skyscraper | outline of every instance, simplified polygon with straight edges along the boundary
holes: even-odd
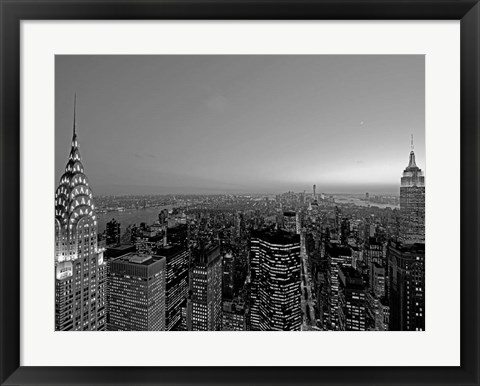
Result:
[[[97,224],[93,199],[93,194],[84,171],[80,154],[76,131],[75,116],[74,112],[73,136],[67,164],[55,193],[55,330],[105,330],[106,282],[106,265],[103,260],[103,249],[99,249],[97,243]]]
[[[407,244],[393,243],[389,247],[389,275],[390,330],[413,331],[421,331],[425,330],[425,244],[418,243],[414,244]]]
[[[300,235],[282,231],[267,231],[257,231],[252,234],[251,257],[251,329],[264,331],[275,330],[285,331],[292,330],[300,330],[302,321],[301,314],[300,272],[301,268],[300,257]]]
[[[106,245],[116,245],[120,244],[120,238],[121,234],[120,227],[120,223],[118,222],[114,219],[110,220],[112,221],[107,222],[106,227]]]
[[[165,258],[160,256],[140,255],[132,252],[109,261],[109,276],[108,280],[109,302],[108,306],[109,314],[108,331],[160,331],[165,330],[165,271]]]
[[[189,254],[185,247],[181,245],[174,244],[157,249],[157,255],[166,258],[166,330],[178,330],[182,317],[182,307],[186,307],[186,302],[188,294],[188,274]]]
[[[339,281],[338,322],[338,329],[342,331],[366,331],[366,302],[365,285],[361,274],[352,267],[350,266],[340,266],[338,271]]]
[[[391,330],[423,331],[425,327],[425,181],[422,171],[416,165],[412,138],[412,146],[409,164],[405,170],[401,179],[400,196],[400,223],[399,242],[391,242],[387,250],[388,293],[390,310],[389,318]]]
[[[425,243],[425,178],[421,169],[416,165],[413,142],[413,135],[411,149],[408,165],[404,171],[401,178],[400,197],[400,228],[399,237],[401,242],[405,244],[418,243]]]
[[[222,321],[222,259],[219,245],[209,244],[193,251],[192,287],[191,312],[191,328],[195,331],[217,331],[221,329]]]
[[[285,211],[283,214],[283,229],[289,232],[293,233],[297,233],[297,221],[296,212],[294,211]]]
[[[227,251],[223,257],[223,280],[222,285],[223,289],[222,294],[222,298],[225,300],[232,300],[234,296],[234,263],[235,259],[232,251]]]
[[[326,253],[329,271],[327,276],[329,292],[328,305],[328,313],[329,329],[336,330],[338,329],[338,313],[339,291],[339,268],[344,265],[346,266],[352,264],[352,252],[350,248],[345,246],[341,246],[337,244],[328,244],[326,247]]]

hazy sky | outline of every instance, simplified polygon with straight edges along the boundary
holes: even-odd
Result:
[[[414,137],[417,165],[425,171],[424,56],[377,55],[231,56],[77,56],[56,56],[55,146],[56,178],[57,183],[67,162],[72,132],[73,96],[77,92],[77,132],[86,173],[95,194],[198,193],[228,193],[302,191],[316,184],[319,192],[347,192],[398,193],[401,174],[408,163],[411,133]]]

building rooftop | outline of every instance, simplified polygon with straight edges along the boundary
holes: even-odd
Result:
[[[211,263],[221,256],[220,253],[220,247],[218,244],[211,243],[200,247],[192,251],[194,258],[196,262],[205,264],[205,263],[209,264]]]
[[[184,251],[185,251],[185,249],[182,245],[174,244],[170,244],[172,245],[163,246],[157,249],[156,255],[168,257],[175,255]]]
[[[268,242],[274,244],[285,245],[297,243],[298,245],[300,242],[300,236],[283,230],[275,230],[265,229],[267,230],[253,231],[252,234],[252,238],[257,238]]]
[[[403,252],[418,253],[425,253],[425,244],[422,243],[404,244],[400,242],[393,242],[391,246],[399,251]]]
[[[107,247],[105,253],[105,257],[110,258],[114,258],[119,256],[124,255],[130,252],[134,252],[136,248],[135,245],[131,244],[123,244],[112,247],[112,246]]]
[[[340,266],[338,274],[341,281],[345,287],[353,288],[358,289],[364,289],[365,285],[363,279],[362,274],[352,267],[350,266]]]
[[[133,265],[138,265],[147,266],[155,263],[160,260],[164,258],[164,257],[152,255],[146,255],[134,253],[130,253],[123,255],[111,261],[114,262],[120,262],[129,263]]]
[[[333,257],[346,256],[351,256],[352,252],[350,248],[345,246],[343,246],[336,244],[332,244],[328,245],[327,244],[326,250],[329,255]]]

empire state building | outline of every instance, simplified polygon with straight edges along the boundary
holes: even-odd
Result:
[[[55,330],[59,331],[72,330],[105,330],[106,274],[106,264],[103,260],[103,251],[97,247],[97,225],[93,195],[84,171],[80,154],[76,131],[75,114],[74,110],[73,134],[70,152],[64,174],[61,177],[55,195]]]
[[[421,243],[425,243],[425,179],[424,174],[420,168],[416,165],[412,136],[412,142],[408,165],[404,171],[401,178],[400,195],[400,212],[401,216],[400,233],[400,241],[405,244]]]

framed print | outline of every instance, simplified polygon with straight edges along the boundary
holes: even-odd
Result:
[[[60,1],[1,1],[2,20],[1,309],[1,384],[361,384],[478,384],[478,184],[479,6],[476,1],[284,2],[115,2]]]

